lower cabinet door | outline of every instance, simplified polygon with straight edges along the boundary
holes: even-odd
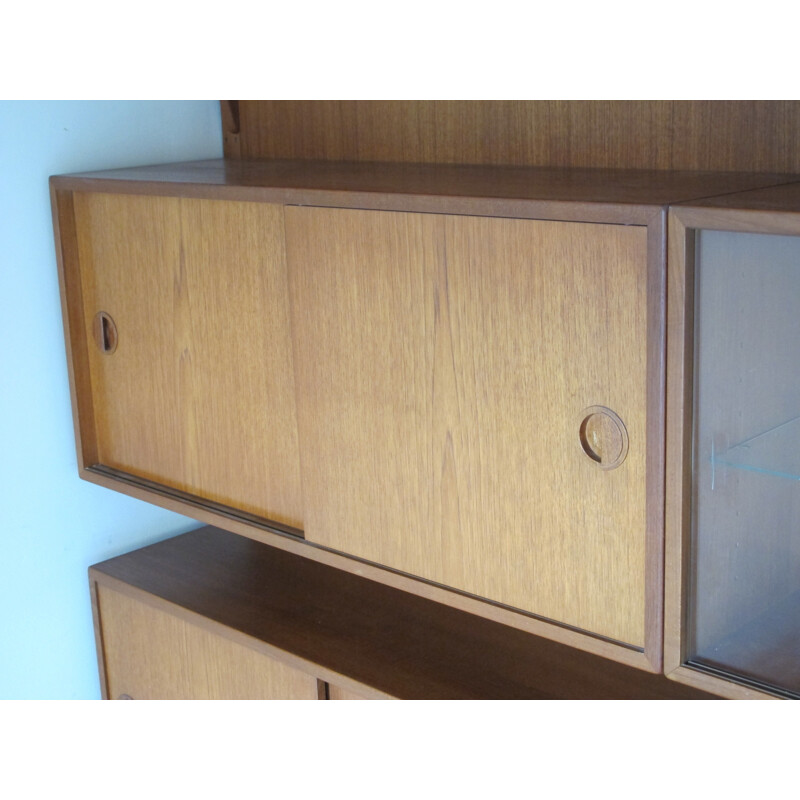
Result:
[[[102,585],[97,585],[97,606],[101,651],[106,681],[107,699],[319,699],[318,682],[316,678],[267,656]]]

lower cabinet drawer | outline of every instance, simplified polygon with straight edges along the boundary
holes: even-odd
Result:
[[[105,695],[109,699],[320,699],[319,684],[316,678],[259,652],[210,632],[169,613],[102,585],[97,585],[97,616],[100,671],[105,674]]]

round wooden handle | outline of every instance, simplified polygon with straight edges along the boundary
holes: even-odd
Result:
[[[579,440],[584,453],[601,468],[608,470],[620,466],[627,456],[629,443],[627,429],[618,415],[608,408],[601,406],[593,406],[585,409],[581,414],[579,429]]]

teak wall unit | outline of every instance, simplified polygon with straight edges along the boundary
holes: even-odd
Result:
[[[794,176],[433,165],[210,161],[53,178],[52,186],[80,468],[86,478],[315,561],[647,671],[662,671],[665,494],[666,222],[668,206],[792,182]],[[686,455],[675,449],[669,470],[671,513],[686,523],[685,500],[674,487],[684,483]],[[670,335],[673,419],[684,419],[675,397],[688,350]],[[681,279],[671,265],[671,326],[680,333]]]

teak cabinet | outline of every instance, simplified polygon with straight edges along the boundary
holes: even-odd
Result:
[[[112,699],[319,699],[320,690],[317,679],[280,661],[246,647],[185,620],[180,616],[98,583],[96,587],[96,610],[106,697]]]
[[[691,351],[687,338],[667,337],[667,311],[677,337],[686,326],[686,253],[677,222],[669,226],[676,258],[666,259],[667,213],[681,221],[680,205],[790,183],[792,176],[481,167],[217,161],[58,177],[52,183],[81,475],[284,550],[654,673],[663,669],[664,519],[685,538],[690,524],[686,443],[691,386],[682,377]],[[686,549],[669,553],[672,580],[686,582]],[[667,419],[667,341],[670,345],[671,423]],[[678,639],[689,628],[677,610]],[[667,277],[675,297],[667,307]]]

